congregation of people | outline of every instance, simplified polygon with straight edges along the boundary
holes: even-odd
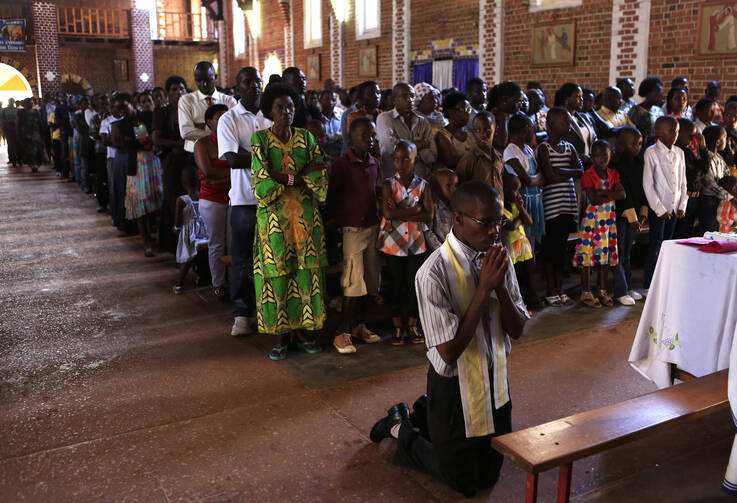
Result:
[[[194,67],[194,92],[183,77],[170,76],[164,85],[145,92],[27,98],[19,108],[11,101],[0,113],[0,125],[11,165],[37,171],[41,164],[51,161],[59,178],[96,197],[100,213],[109,213],[112,224],[123,234],[140,236],[143,254],[173,253],[181,271],[172,293],[185,293],[191,270],[204,277],[203,264],[208,268],[215,297],[233,302],[233,337],[258,333],[274,336],[270,359],[283,360],[292,347],[314,354],[322,350],[313,334],[324,327],[331,307],[339,320],[332,344],[340,355],[357,352],[357,343],[376,343],[382,339],[365,324],[369,308],[386,303],[391,313],[391,345],[425,344],[415,277],[428,256],[445,244],[455,222],[465,218],[484,231],[496,227],[517,277],[526,309],[573,304],[563,287],[564,274],[572,268],[580,271],[582,303],[593,308],[633,304],[647,295],[662,241],[714,232],[733,232],[737,217],[737,95],[720,102],[720,84],[710,81],[702,98],[692,104],[688,79],[674,79],[668,91],[657,77],[647,77],[636,87],[628,77],[599,92],[572,82],[560,86],[550,107],[541,84],[504,82],[490,88],[479,78],[470,79],[464,93],[454,89],[438,90],[430,83],[399,83],[384,91],[372,80],[345,91],[328,79],[321,91],[308,91],[304,72],[291,66],[264,85],[258,69],[242,68],[232,89],[217,88],[215,67],[204,61]],[[451,203],[456,187],[472,181],[488,183],[504,206],[502,219],[482,220],[454,209]],[[633,285],[631,259],[636,236],[648,230],[643,285]],[[339,281],[325,275],[328,265],[342,269]],[[538,262],[546,283],[536,285]]]

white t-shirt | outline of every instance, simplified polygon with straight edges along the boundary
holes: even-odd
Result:
[[[205,112],[209,106],[208,101],[212,101],[212,104],[224,104],[230,109],[236,105],[236,101],[234,97],[221,93],[217,90],[210,96],[204,95],[198,90],[181,97],[178,103],[178,118],[181,137],[185,140],[184,149],[188,152],[194,152],[194,145],[197,140],[203,137],[209,136],[210,132],[208,128],[202,129],[197,128],[194,124],[204,123]]]
[[[101,121],[99,133],[101,134],[106,134],[110,135],[111,131],[111,124],[119,120],[112,115],[107,117]],[[116,154],[116,148],[107,146],[109,147],[106,148],[107,152],[106,158],[110,159],[114,158]]]
[[[505,168],[507,172],[515,176],[518,176],[517,172],[507,163],[510,160],[517,159],[520,163],[525,172],[529,174],[531,169],[530,163],[532,158],[534,163],[534,153],[529,145],[524,144],[524,149],[522,149],[514,143],[509,143],[503,153],[503,160],[505,164]]]
[[[264,118],[260,110],[256,116],[247,110],[239,101],[237,105],[221,116],[218,122],[217,132],[218,142],[218,155],[220,159],[224,159],[227,152],[238,153],[239,147],[251,153],[251,138],[255,132],[269,127],[271,122]],[[229,194],[231,205],[254,205],[258,203],[252,189],[250,169],[231,169],[231,188]]]
[[[89,108],[84,110],[84,117],[86,124],[87,122],[88,127],[92,125],[91,124],[92,118],[98,113],[93,109]]]

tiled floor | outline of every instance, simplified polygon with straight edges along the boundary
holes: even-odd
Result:
[[[60,182],[47,167],[37,174],[6,167],[0,167],[0,363],[0,501],[451,501],[463,498],[422,474],[395,468],[390,462],[394,447],[390,440],[376,446],[367,439],[371,426],[393,402],[414,400],[424,389],[426,367],[423,348],[409,345],[397,348],[385,343],[359,347],[357,355],[340,357],[330,349],[315,357],[297,352],[278,364],[265,358],[272,341],[258,337],[231,339],[229,306],[216,301],[208,289],[191,289],[179,297],[169,292],[177,274],[171,255],[145,259],[138,237],[122,237],[96,209],[95,201],[72,185]],[[595,311],[578,306],[538,313],[511,354],[509,373],[514,406],[514,427],[521,428],[629,398],[654,389],[626,364],[640,306]],[[734,430],[726,413],[575,463],[573,477],[573,498],[582,501],[716,501]],[[496,488],[476,496],[478,501],[523,501],[524,472],[507,462]],[[553,501],[556,473],[541,477],[541,501]]]

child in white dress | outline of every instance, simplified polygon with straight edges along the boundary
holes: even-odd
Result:
[[[196,173],[194,169],[184,168],[181,175],[181,183],[186,193],[178,198],[176,202],[176,216],[173,231],[179,233],[176,255],[176,261],[179,266],[180,272],[178,281],[173,287],[173,294],[182,294],[182,284],[191,266],[199,245],[208,243],[206,227],[199,212],[198,203],[198,196],[196,190]]]

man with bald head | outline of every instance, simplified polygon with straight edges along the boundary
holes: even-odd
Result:
[[[411,417],[406,403],[396,404],[372,429],[370,437],[375,443],[389,437],[398,438],[398,448],[394,459],[396,463],[426,472],[468,497],[496,483],[504,457],[491,448],[491,437],[511,432],[511,405],[507,377],[507,359],[511,345],[509,338],[519,339],[529,316],[520,294],[516,277],[500,240],[503,222],[503,204],[495,189],[482,181],[469,181],[458,187],[451,200],[453,227],[444,244],[430,255],[416,275],[416,289],[429,360],[426,399],[418,399]]]
[[[181,97],[178,103],[178,118],[181,137],[185,140],[184,148],[186,152],[194,153],[194,144],[197,140],[210,134],[204,119],[205,112],[209,106],[216,104],[224,104],[230,109],[236,105],[236,100],[231,96],[218,92],[215,86],[217,75],[211,62],[201,61],[194,66],[194,79],[198,90],[187,94]]]
[[[262,87],[262,80],[259,71],[252,67],[243,67],[236,76],[236,89],[241,101],[219,118],[217,130],[219,158],[227,160],[231,169],[229,198],[231,206],[231,215],[230,220],[232,236],[230,253],[232,264],[231,270],[230,295],[233,302],[234,323],[231,330],[232,337],[251,334],[255,325],[254,310],[255,304],[253,283],[249,280],[253,266],[252,257],[257,201],[252,189],[251,178],[251,138],[255,132],[269,127],[272,122],[265,118],[259,109]]]
[[[403,140],[414,143],[418,152],[418,158],[415,168],[415,173],[422,178],[426,178],[430,175],[432,166],[437,160],[437,148],[433,136],[432,127],[427,119],[414,111],[414,88],[406,83],[399,83],[394,86],[392,93],[395,105],[394,109],[377,115],[376,127],[382,161],[382,175],[387,178],[394,174],[392,156],[396,142]]]

